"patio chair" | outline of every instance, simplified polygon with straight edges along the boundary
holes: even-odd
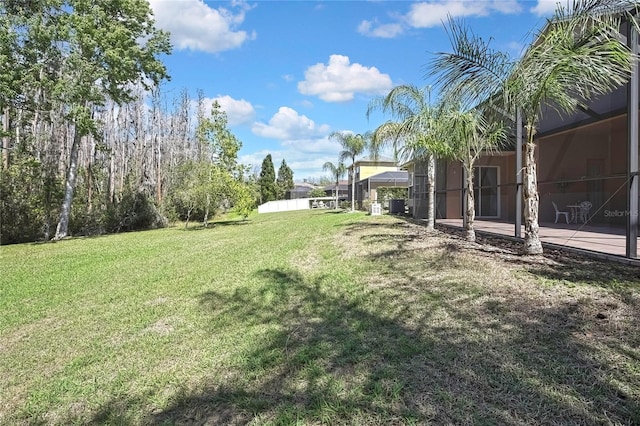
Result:
[[[559,211],[556,203],[552,201],[553,206],[555,211],[556,216],[555,217],[555,222],[553,223],[557,223],[560,216],[564,216],[567,224],[569,223],[569,212],[565,211]]]
[[[579,218],[582,223],[586,223],[588,219],[588,214],[590,210],[592,207],[592,203],[588,201],[584,201],[580,203],[579,202],[580,208],[578,214],[579,214]]]

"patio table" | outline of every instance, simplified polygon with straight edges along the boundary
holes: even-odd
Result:
[[[578,219],[578,213],[581,207],[578,203],[573,205],[567,205],[566,207],[570,209],[571,217],[570,222],[573,223],[577,223]]]

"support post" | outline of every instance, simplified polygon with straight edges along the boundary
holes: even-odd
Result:
[[[466,193],[467,189],[466,185],[467,177],[467,173],[464,167],[460,167],[462,168],[462,178],[463,176],[462,185],[462,192],[461,190],[462,198],[463,220],[463,228],[466,229],[467,227],[467,223],[468,219],[467,214],[467,198]]]
[[[628,84],[628,90],[627,95],[628,103],[627,107],[628,115],[628,164],[627,173],[628,183],[627,187],[626,242],[626,256],[629,258],[637,258],[638,223],[639,207],[639,193],[638,189],[639,181],[638,171],[639,161],[638,157],[639,153],[638,145],[639,141],[639,129],[638,122],[639,118],[640,84],[640,75],[637,61],[634,59],[631,78]],[[639,38],[638,33],[633,24],[629,22],[628,27],[628,45],[633,55],[637,56],[639,52]]]
[[[516,112],[516,173],[515,210],[515,237],[520,238],[522,237],[522,181],[522,167],[523,169],[522,160],[523,160],[522,153],[522,140],[523,136],[522,127],[522,115],[521,110],[519,107]]]
[[[434,208],[433,217],[434,228],[435,227],[437,216],[438,209],[437,207],[438,203],[437,194],[437,187],[438,183],[437,179],[438,171],[438,162],[435,158],[433,164],[434,168],[433,175],[434,176],[433,187],[433,192],[432,196]]]

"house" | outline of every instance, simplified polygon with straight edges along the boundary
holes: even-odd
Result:
[[[348,200],[349,192],[348,180],[340,180],[337,188],[338,194],[338,200]],[[330,196],[335,198],[336,194],[336,186],[334,182],[333,184],[325,185],[323,188],[327,196]]]
[[[408,173],[404,170],[394,170],[392,171],[387,171],[376,174],[363,179],[356,183],[356,195],[360,194],[363,198],[357,198],[360,207],[362,208],[362,204],[366,201],[375,202],[389,201],[387,200],[383,200],[380,194],[381,188],[408,188]]]
[[[407,205],[409,215],[417,219],[422,219],[427,217],[427,210],[428,206],[427,197],[427,166],[425,161],[413,159],[401,165],[402,169],[407,171],[408,175],[408,196]],[[446,175],[447,165],[445,161],[437,160],[436,165],[436,174],[435,178],[436,202],[435,208],[436,218],[444,218],[446,214],[445,212],[447,195],[446,192]]]
[[[316,185],[306,182],[294,182],[294,188],[289,191],[287,191],[285,195],[285,199],[293,199],[308,198],[311,191],[316,188]]]
[[[640,75],[636,69],[629,83],[593,100],[570,114],[560,115],[552,106],[544,109],[536,134],[536,157],[539,199],[539,222],[541,226],[561,226],[576,230],[626,235],[626,258],[637,258],[637,246],[639,230],[639,177]],[[514,148],[496,154],[482,156],[476,164],[474,174],[476,218],[513,224],[514,236],[521,237],[523,219],[521,177],[520,173],[523,163],[522,140],[514,138]],[[437,218],[454,219],[463,218],[463,176],[461,163],[438,161],[436,168],[436,188]],[[414,160],[402,166],[409,172],[411,214],[419,218],[425,215],[424,164]],[[627,43],[636,54],[640,48],[637,41],[639,37],[631,24],[621,30],[622,36],[635,41]],[[567,213],[569,220],[558,220],[558,211]],[[515,129],[523,128],[520,122],[515,124]]]
[[[373,202],[378,200],[378,189],[382,187],[397,187],[404,188],[408,187],[408,172],[399,169],[396,161],[391,158],[380,157],[376,159],[370,158],[364,158],[355,162],[355,164],[349,167],[348,194],[348,198],[350,199],[355,186],[355,199],[357,207],[362,209],[365,201]],[[355,177],[355,184],[353,180]]]
[[[476,218],[509,221],[515,221],[516,154],[515,150],[504,150],[497,153],[481,156],[477,161],[474,167],[474,197]],[[464,171],[461,163],[438,161],[436,168],[436,204],[437,218],[463,218],[463,203]]]

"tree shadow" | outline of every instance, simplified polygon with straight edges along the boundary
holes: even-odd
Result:
[[[369,266],[379,265],[383,272],[360,284],[347,285],[332,273],[308,274],[290,266],[256,270],[251,284],[237,286],[234,291],[209,291],[199,295],[204,331],[212,338],[237,333],[245,335],[232,350],[227,364],[196,378],[200,383],[175,395],[163,410],[147,413],[145,424],[468,424],[640,424],[640,380],[637,374],[640,342],[637,310],[618,321],[595,317],[592,305],[577,299],[541,300],[533,293],[486,289],[472,274],[462,277],[455,272],[470,266],[463,257],[476,249],[447,238],[426,250],[413,246],[417,237],[395,233],[399,224],[355,223],[344,230],[356,239],[362,231],[375,231],[359,237],[365,244],[385,246],[380,251],[359,260]],[[110,401],[96,416],[94,423],[127,422],[127,399]],[[507,251],[496,253],[480,251],[479,261],[518,262],[517,255],[512,259]]]
[[[254,223],[249,220],[237,219],[234,220],[228,220],[212,221],[208,222],[206,227],[200,222],[196,222],[192,225],[186,228],[182,225],[182,230],[186,232],[199,231],[209,230],[214,229],[218,227],[237,226],[243,226],[248,225]]]
[[[222,220],[218,221],[210,222],[209,226],[215,227],[236,226],[241,226],[248,225],[252,223],[250,220],[246,219],[238,218],[240,219],[228,220]]]
[[[603,259],[560,247],[546,247],[543,254],[531,256],[522,253],[522,242],[512,237],[494,235],[477,232],[477,244],[464,244],[464,230],[439,226],[438,230],[449,237],[455,242],[461,242],[460,249],[474,252],[480,255],[484,255],[489,261],[497,259],[521,267],[529,273],[543,279],[564,282],[574,285],[586,284],[596,286],[616,293],[631,301],[631,292],[640,288],[640,273],[637,265],[633,265]]]
[[[640,422],[640,409],[633,397],[637,395],[637,381],[615,370],[600,358],[598,348],[580,335],[584,324],[583,308],[577,303],[537,311],[528,300],[487,300],[472,307],[458,303],[432,289],[432,297],[419,299],[419,306],[407,307],[393,294],[365,293],[356,297],[326,286],[327,275],[309,280],[294,269],[265,269],[256,273],[266,284],[258,288],[242,288],[230,294],[212,291],[201,295],[201,303],[213,336],[220,333],[228,326],[247,328],[271,326],[271,331],[245,347],[228,381],[208,383],[200,392],[182,394],[170,407],[150,417],[150,423],[195,423],[200,424],[262,422],[281,424],[295,423],[388,424],[420,423],[453,424],[590,424],[609,423],[630,424]],[[229,318],[230,323],[220,322],[219,318]]]
[[[324,212],[327,214],[332,214],[341,215],[349,212],[347,211],[349,210],[339,209],[331,209]]]
[[[613,262],[578,256],[559,250],[553,250],[546,253],[545,258],[549,260],[538,267],[528,269],[529,273],[536,275],[547,280],[562,281],[579,284],[584,283],[601,287],[620,294],[629,294],[631,290],[640,288],[640,269],[636,266],[626,265]]]

